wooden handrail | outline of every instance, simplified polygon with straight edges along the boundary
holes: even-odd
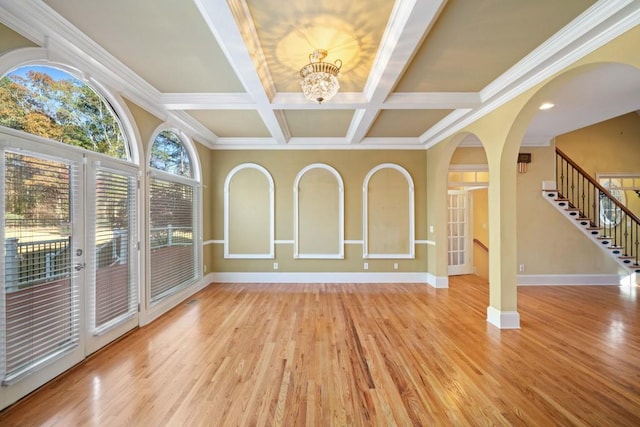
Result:
[[[482,242],[479,240],[475,238],[474,237],[473,242],[477,244],[483,249],[487,252],[489,252],[489,248]]]
[[[640,223],[640,219],[627,207],[614,197],[609,196],[610,192],[589,174],[557,147],[556,148],[556,153],[560,156],[583,176],[602,193],[606,194],[608,198],[630,218],[639,225]]]

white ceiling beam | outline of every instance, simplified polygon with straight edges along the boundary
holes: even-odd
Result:
[[[255,102],[249,94],[245,93],[164,93],[160,95],[159,101],[167,110],[254,110],[256,106]]]
[[[360,143],[377,117],[384,102],[401,77],[405,67],[422,41],[433,25],[447,0],[397,0],[386,28],[364,91],[370,103],[366,109],[359,110],[359,114],[355,114],[348,131],[347,138],[352,143]]]
[[[271,99],[276,92],[247,6],[243,0],[194,0],[202,16],[221,48],[237,76],[255,103],[258,112],[270,133],[279,144],[286,144],[291,137],[282,112],[271,107]]]

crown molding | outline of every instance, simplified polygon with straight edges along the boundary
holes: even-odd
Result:
[[[450,120],[449,116],[443,120],[449,119],[449,123],[434,126],[421,137],[427,148],[429,148],[493,111],[522,93],[556,74],[568,66],[634,27],[640,23],[640,2],[632,0],[601,0],[545,42],[480,92],[483,105],[479,108],[459,116],[457,120]]]

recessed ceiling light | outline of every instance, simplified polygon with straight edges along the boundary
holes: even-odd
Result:
[[[542,103],[539,108],[541,110],[547,110],[552,108],[556,105],[550,102],[544,102],[546,103]]]

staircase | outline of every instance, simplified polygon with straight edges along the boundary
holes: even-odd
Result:
[[[555,188],[550,184],[543,185],[543,197],[567,218],[629,273],[632,282],[638,284],[640,280],[640,218],[621,203],[605,188],[560,150],[556,148],[556,177]],[[603,208],[620,221],[612,221],[604,215],[600,215]]]

